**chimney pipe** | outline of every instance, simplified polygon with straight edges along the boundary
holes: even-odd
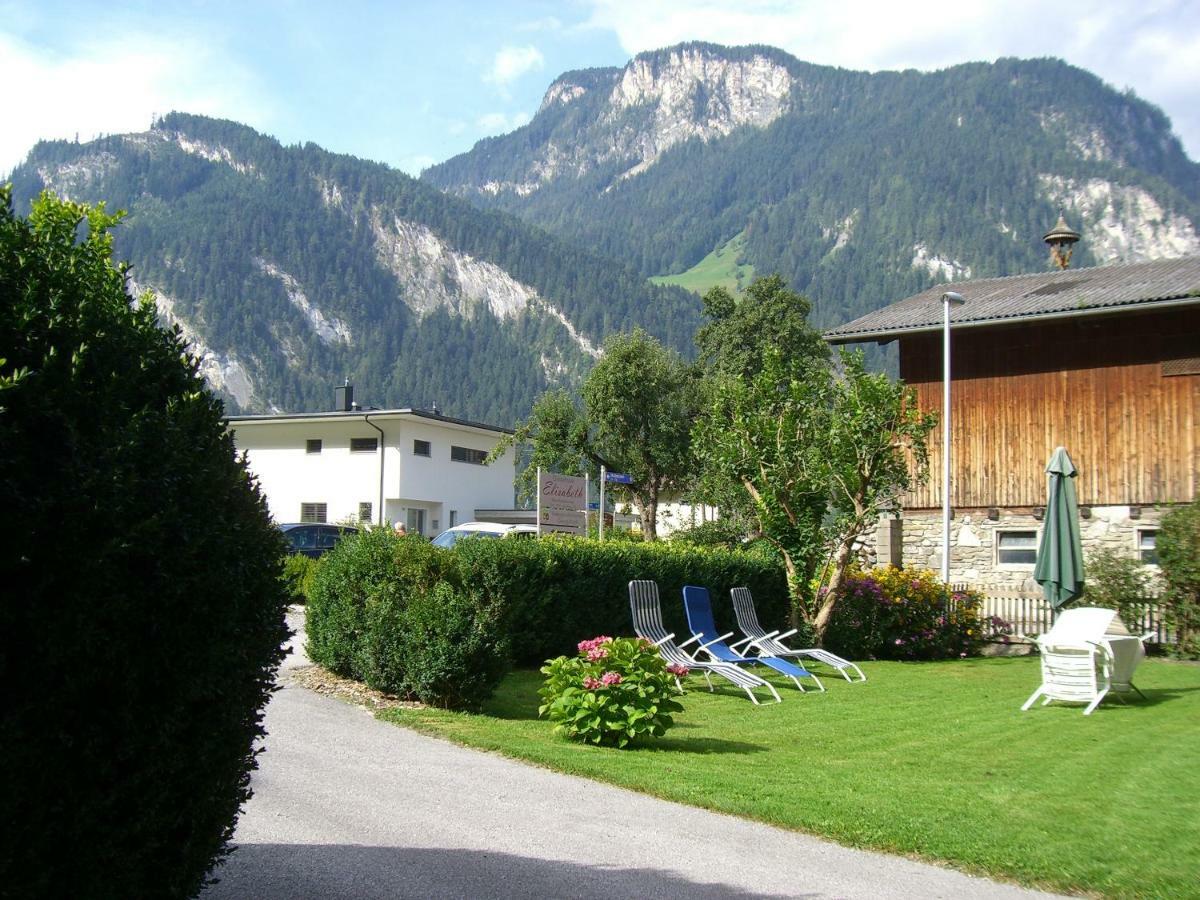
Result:
[[[335,388],[335,396],[334,411],[343,412],[351,412],[354,408],[354,389],[347,379],[345,385],[340,387]]]

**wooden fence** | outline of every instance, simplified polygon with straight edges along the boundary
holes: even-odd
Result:
[[[1049,630],[1054,621],[1054,610],[1041,595],[1014,591],[990,590],[986,588],[974,588],[984,595],[982,614],[985,621],[985,634],[990,640],[1006,636],[1025,636],[1032,639]],[[1162,607],[1157,602],[1158,597],[1148,597],[1144,603],[1127,606],[1120,616],[1131,634],[1138,635],[1151,632],[1148,643],[1172,643],[1175,637],[1165,625]],[[953,584],[951,589],[957,591],[969,589],[967,584]]]

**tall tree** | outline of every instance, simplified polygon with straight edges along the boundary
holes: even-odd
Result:
[[[718,374],[709,395],[707,414],[698,422],[694,438],[697,455],[708,469],[742,486],[764,537],[778,549],[784,561],[795,616],[810,625],[819,644],[837,600],[837,588],[851,562],[854,540],[927,469],[926,437],[936,420],[916,407],[914,392],[882,375],[867,374],[860,354],[842,354],[840,375],[824,362],[811,358],[792,361],[774,348],[764,353],[761,371],[747,378]],[[828,591],[814,594],[810,586],[823,560],[826,564]]]
[[[691,451],[691,428],[698,409],[695,373],[678,355],[638,328],[631,334],[615,334],[605,343],[603,356],[586,378],[582,388],[582,408],[563,391],[547,392],[537,400],[528,418],[493,450],[493,457],[512,444],[531,446],[530,464],[523,474],[523,487],[528,493],[537,465],[570,473],[586,470],[596,475],[600,466],[630,475],[634,481],[625,488],[639,505],[643,535],[650,540],[656,539],[657,508],[663,496],[679,494],[694,478],[695,466]]]
[[[703,296],[703,313],[707,320],[697,333],[696,342],[702,363],[709,371],[739,377],[752,376],[762,369],[764,355],[769,348],[776,348],[791,359],[828,359],[829,351],[819,332],[808,321],[812,306],[805,297],[789,289],[783,278],[776,274],[755,279],[740,297],[735,298],[723,287],[713,287]]]

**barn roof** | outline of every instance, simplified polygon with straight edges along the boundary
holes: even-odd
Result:
[[[1200,255],[1185,258],[964,281],[938,285],[826,332],[823,338],[833,344],[875,340],[885,342],[906,334],[939,330],[943,323],[942,294],[950,289],[960,294],[966,303],[951,307],[951,323],[956,327],[996,325],[1023,319],[1058,318],[1111,313],[1131,308],[1171,305],[1200,304]]]

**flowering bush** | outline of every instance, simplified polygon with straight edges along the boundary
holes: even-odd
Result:
[[[982,597],[974,591],[954,591],[947,605],[944,585],[933,571],[887,567],[864,573],[848,573],[826,635],[826,644],[843,655],[880,659],[923,660],[963,657],[977,654],[983,641],[985,624],[981,617]]]
[[[577,740],[623,748],[641,736],[662,736],[673,723],[671,714],[683,708],[672,696],[674,678],[688,674],[684,666],[666,666],[651,644],[641,639],[600,637],[579,642],[577,656],[551,659],[540,671],[548,677],[540,691],[543,702],[538,713],[556,723],[555,731]]]

